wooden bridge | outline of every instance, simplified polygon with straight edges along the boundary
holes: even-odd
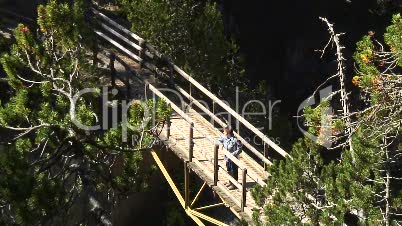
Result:
[[[237,217],[251,223],[253,210],[258,207],[251,196],[250,189],[256,184],[264,185],[268,175],[264,167],[273,163],[266,157],[268,149],[273,151],[282,156],[287,156],[287,153],[230,107],[198,82],[191,76],[167,59],[150,44],[140,37],[130,31],[100,12],[94,9],[93,12],[97,22],[95,32],[100,39],[117,49],[120,54],[124,54],[136,62],[142,67],[152,72],[158,80],[164,78],[173,81],[175,95],[181,97],[179,101],[173,97],[171,90],[166,88],[163,84],[144,82],[146,85],[145,90],[147,98],[161,98],[173,109],[173,113],[162,129],[159,139],[184,162],[184,195],[179,191],[159,157],[156,149],[152,151],[152,155],[187,214],[199,225],[204,225],[203,220],[218,225],[228,225],[221,221],[208,216],[201,211],[205,209],[223,205],[227,206]],[[237,159],[225,149],[216,145],[216,141],[221,135],[220,129],[226,126],[225,122],[215,114],[217,108],[223,109],[227,115],[235,119],[251,136],[257,137],[263,142],[263,149],[259,150],[240,135],[238,130],[233,134],[243,143],[243,151]],[[207,185],[216,193],[223,202],[196,208],[195,205],[201,193]],[[189,194],[190,172],[194,172],[204,183],[197,194]],[[239,180],[235,180],[226,170],[224,159],[224,155],[231,159],[239,168]],[[134,75],[139,75],[123,60],[112,53],[110,66],[114,75],[114,60],[118,61]],[[196,91],[200,95],[213,106],[211,110],[193,96]],[[222,183],[230,180],[237,189],[230,190]],[[131,85],[129,79],[122,79],[129,90]],[[187,83],[188,92],[177,84],[184,84]],[[165,68],[159,67],[156,62],[164,62]]]

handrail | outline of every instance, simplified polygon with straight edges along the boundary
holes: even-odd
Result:
[[[176,105],[171,101],[164,95],[155,87],[151,84],[148,83],[147,85],[150,90],[165,101],[169,104],[171,108],[187,121],[189,124],[193,124],[194,126],[194,123],[188,115],[184,112]],[[224,154],[236,164],[239,168],[243,170],[245,168],[246,168],[236,157],[227,150],[224,147],[223,150]]]
[[[112,39],[108,36],[103,33],[103,32],[96,30],[95,29],[95,33],[101,37],[108,41],[115,46],[139,62],[142,62],[143,60],[143,59],[133,53]]]
[[[232,160],[241,170],[245,169],[247,167],[243,164],[241,164],[241,162],[229,152],[228,153],[227,149],[223,148],[224,153],[226,154],[228,158]],[[258,179],[259,178],[250,171],[247,175],[253,180],[261,185],[265,185],[265,182],[262,181]],[[195,126],[194,129],[200,133],[209,141],[213,144],[215,145],[216,143],[216,137],[212,139],[210,137],[203,133]],[[213,158],[211,158],[208,156],[201,150],[201,152],[208,161],[213,162]],[[249,143],[239,136],[239,140],[243,140],[245,141],[244,145],[245,144],[251,145]],[[254,150],[258,152],[254,147],[250,147],[255,149]],[[267,161],[272,164],[268,159]],[[195,145],[197,146],[196,142]]]
[[[194,124],[194,123],[191,118],[176,105],[171,101],[164,95],[155,87],[151,84],[148,83],[147,85],[150,90],[165,101],[166,103],[170,105],[170,107],[182,117],[190,124]],[[241,162],[228,151],[225,149],[223,149],[224,152],[226,156],[234,162],[240,169],[244,169],[245,167]]]
[[[254,126],[237,113],[221,100],[204,87],[197,81],[177,66],[174,64],[172,64],[174,70],[180,74],[183,77],[197,88],[207,96],[214,101],[224,109],[238,120],[245,126],[254,133],[261,138],[264,142],[270,146],[280,154],[285,157],[289,156],[289,154],[281,148],[264,134],[260,131]]]
[[[175,71],[178,73],[207,96],[215,102],[233,116],[251,131],[263,140],[263,142],[267,144],[284,157],[291,156],[281,148],[264,134],[240,115],[212,93],[204,87],[197,81],[193,78],[172,62],[169,62]],[[145,41],[140,37],[112,20],[108,17],[101,13],[95,9],[92,9],[95,14],[98,15],[109,23],[140,42],[144,43]],[[145,47],[152,53],[158,57],[162,56],[151,44],[145,43]],[[127,53],[131,56],[141,62],[143,59],[137,56],[131,52],[121,46],[115,45]],[[258,152],[253,152],[259,158],[268,164],[273,164],[267,162],[266,158]],[[109,38],[106,35],[105,39]],[[108,41],[113,41],[112,39]]]
[[[160,58],[163,56],[154,49],[152,45],[145,43],[145,41],[137,35],[126,29],[95,9],[93,9],[94,13],[99,16],[110,24],[139,41],[139,45],[131,41],[104,23],[100,23],[101,27],[131,46],[135,49],[141,52],[137,55],[133,53],[111,38],[100,31],[95,30],[96,34],[97,34],[111,43],[139,62],[146,65],[142,58],[144,53],[148,56],[150,55]],[[282,155],[287,156],[288,154],[236,112],[234,111],[227,105],[185,72],[170,61],[168,60],[169,65],[177,72],[206,95],[228,112],[263,140],[264,142],[272,147]],[[191,118],[175,104],[150,83],[146,83],[146,89],[148,88],[155,95],[161,98],[178,114],[190,125],[188,141],[189,139],[189,154],[188,156],[191,163],[193,154],[193,149],[195,144],[194,140],[194,132],[195,124]],[[247,165],[244,164],[225,148],[222,148],[224,154],[227,157],[242,170],[242,180],[241,184],[230,175],[229,174],[229,179],[241,192],[241,209],[243,212],[246,204],[246,190],[247,174],[251,179],[255,180],[252,175],[248,174],[247,169]],[[222,126],[227,125],[215,115],[207,109],[190,95],[178,86],[176,86],[180,93],[184,94],[189,100],[198,106]],[[215,186],[218,179],[218,170],[220,166],[218,163],[218,151],[216,141],[215,139],[211,141],[210,136],[206,138],[214,144],[214,184]],[[268,159],[259,152],[239,135],[240,134],[235,133],[239,140],[250,150],[265,163],[272,164]],[[193,161],[197,161],[196,157]]]
[[[100,26],[106,30],[111,33],[115,36],[119,38],[127,43],[131,46],[135,48],[136,50],[141,51],[143,48],[140,46],[131,41],[119,33],[115,31],[115,30],[108,26],[104,23],[100,23]]]
[[[193,122],[189,116],[184,112],[175,104],[171,101],[156,88],[151,84],[149,83],[147,83],[148,88],[155,94],[161,98],[164,99],[165,102],[170,105],[170,107],[182,117],[189,123],[193,123]]]
[[[263,142],[267,144],[284,157],[291,156],[281,148],[264,134],[240,115],[212,93],[204,87],[197,81],[193,78],[172,62],[169,61],[174,70],[202,92],[211,99],[233,116],[251,131],[263,140]],[[106,16],[95,9],[93,9],[93,12],[101,17],[112,25],[134,38],[140,42],[145,42],[142,38],[118,24]],[[158,57],[162,56],[151,44],[145,43],[145,47],[152,53]],[[116,45],[117,43],[115,45],[124,51],[135,59],[141,62],[143,59],[137,56],[120,45]],[[263,161],[268,164],[273,164],[269,161],[262,154],[257,151],[255,152],[252,147],[251,150],[259,158]],[[106,39],[111,39],[100,32],[96,32],[100,35]],[[107,41],[113,41],[112,39]]]
[[[144,39],[143,39],[129,30],[117,23],[102,13],[97,10],[93,8],[92,9],[93,13],[98,16],[113,26],[117,28],[123,32],[130,36],[136,40],[140,42],[144,42]]]
[[[227,105],[206,89],[194,79],[176,65],[169,61],[168,61],[176,72],[177,72],[200,90],[210,98],[217,103],[231,114],[253,132],[280,153],[285,156],[287,153],[269,139],[241,116],[234,111]],[[148,49],[147,54],[151,54],[159,58],[163,55],[157,51],[151,44],[147,43],[137,35],[126,29],[95,9],[93,9],[94,13],[98,15],[112,25],[127,34],[139,41],[144,43],[145,48]],[[202,110],[214,119],[219,124],[226,127],[226,123],[222,122],[218,117],[208,110],[201,104],[182,89],[176,85],[176,88],[191,101],[197,105]],[[147,64],[147,62],[143,62],[143,59],[122,46],[112,39],[99,31],[94,31],[99,35],[126,53],[137,61]],[[247,148],[265,163],[269,165],[273,163],[270,161],[255,148],[238,134],[235,131],[234,134],[243,144]],[[121,35],[108,26],[101,22],[101,27],[107,30],[137,50],[141,51],[143,48],[137,45]],[[178,113],[186,119],[190,123],[191,119],[174,104],[173,108],[177,107]],[[156,92],[159,96],[163,96],[165,100],[169,101],[170,100],[162,95],[164,94]],[[157,92],[158,90],[154,87]]]
[[[150,90],[158,96],[166,101],[172,109],[185,119],[193,128],[194,126],[194,122],[192,122],[191,117],[190,119],[186,113],[185,113],[165,96],[156,88],[151,84],[148,83],[147,85]],[[247,172],[247,169],[234,155],[224,148],[222,148],[223,151],[226,156],[243,171]],[[229,175],[229,180],[240,190],[242,190],[243,186],[239,184],[236,180]],[[189,154],[189,159],[191,159],[193,155]],[[190,137],[192,136],[192,132],[190,132]],[[244,180],[243,183],[245,183]]]
[[[213,118],[219,125],[223,127],[227,126],[227,124],[225,123],[209,110],[197,100],[194,98],[178,85],[175,85],[176,89],[193,103],[205,113],[209,116]],[[255,148],[237,133],[233,131],[234,134],[237,139],[253,153],[258,157],[264,162],[269,165],[272,165],[272,162],[270,161]]]

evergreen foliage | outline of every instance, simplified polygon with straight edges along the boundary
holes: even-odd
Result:
[[[330,105],[329,101],[321,103],[315,108],[307,107],[304,112],[310,133],[319,137],[323,130],[331,129],[330,135],[335,137],[348,129],[352,131],[351,140],[352,152],[350,148],[342,149],[340,158],[329,161],[323,161],[323,156],[330,154],[331,150],[326,150],[320,147],[307,137],[300,140],[294,144],[291,154],[292,158],[276,162],[269,170],[272,176],[265,187],[257,187],[253,189],[253,196],[259,205],[264,206],[264,213],[255,213],[256,224],[271,225],[338,225],[350,223],[352,218],[357,225],[400,225],[402,221],[402,194],[401,133],[402,113],[401,109],[402,91],[401,61],[402,39],[402,17],[398,14],[393,16],[392,23],[387,29],[384,35],[385,45],[375,39],[373,32],[363,38],[358,42],[354,57],[357,67],[357,75],[353,78],[352,83],[360,88],[360,98],[363,103],[361,108],[347,116],[352,122],[348,128],[345,118],[339,117],[330,124],[332,128],[321,128],[323,118],[322,110]],[[261,222],[260,214],[264,214],[266,220]],[[319,138],[316,143],[321,143]]]
[[[122,121],[114,128],[105,128],[89,131],[81,128],[73,121],[78,121],[87,126],[95,126],[102,122],[102,109],[99,82],[99,75],[89,60],[90,53],[89,48],[92,39],[90,25],[85,16],[87,9],[81,0],[77,0],[71,3],[65,3],[52,0],[46,5],[38,6],[38,32],[20,23],[14,31],[15,42],[8,51],[1,56],[0,61],[6,74],[5,89],[1,91],[2,97],[9,96],[0,102],[0,127],[2,131],[0,155],[0,225],[72,225],[91,222],[101,225],[110,225],[109,216],[118,199],[145,187],[149,168],[140,167],[142,160],[142,150],[148,150],[155,141],[152,131],[153,126],[145,120],[145,110],[140,103],[131,105],[128,114],[128,121],[133,125],[143,125],[144,129],[136,131],[128,130],[127,137],[142,138],[129,143],[122,142]],[[156,111],[157,122],[161,122],[171,113],[164,102],[158,101]],[[81,90],[91,88],[98,91],[84,94],[75,101],[75,97]],[[148,106],[154,105],[149,101]]]
[[[203,84],[211,86],[212,90],[225,93],[226,88],[234,89],[232,87],[238,86],[245,90],[247,81],[244,76],[244,65],[239,54],[239,49],[234,39],[228,35],[224,34],[223,24],[216,3],[209,1],[187,0],[164,0],[160,1],[124,0],[119,0],[118,2],[127,18],[132,24],[132,31],[138,34],[157,47],[161,52],[169,57],[178,65],[197,79],[202,79]]]

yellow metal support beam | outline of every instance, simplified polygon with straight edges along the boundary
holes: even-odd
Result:
[[[191,204],[190,203],[190,207],[192,207],[198,199],[199,197],[199,196],[205,187],[207,183],[205,181],[194,198]]]
[[[219,226],[229,226],[229,225],[222,222],[206,215],[201,213],[194,210],[189,209],[188,211],[193,215],[197,217],[212,223]]]
[[[151,153],[156,163],[164,176],[168,182],[173,191],[178,199],[183,208],[184,208],[185,203],[184,199],[180,193],[174,182],[167,171],[160,159],[154,150],[151,150]],[[197,217],[192,214],[187,210],[186,209],[186,214],[191,218],[193,219],[195,223],[199,226],[205,226],[205,224]]]
[[[174,182],[167,171],[162,162],[155,151],[156,150],[151,150],[151,154],[159,168],[169,184],[180,203],[183,208],[184,208],[187,215],[194,220],[195,223],[200,226],[205,226],[205,224],[199,219],[204,219],[204,220],[212,223],[219,226],[229,226],[229,225],[222,222],[206,215],[198,212],[189,208],[185,208],[185,201],[179,190],[176,186]],[[204,185],[203,186],[201,189],[203,189]]]
[[[156,163],[172,189],[174,193],[178,199],[183,208],[185,208],[185,203],[184,199],[180,193],[174,182],[167,171],[163,164],[154,150],[151,150],[151,153]]]
[[[219,203],[205,206],[196,208],[192,209],[194,210],[201,210],[215,207],[224,205],[223,201],[222,203]]]
[[[191,218],[193,219],[195,223],[199,226],[205,226],[205,224],[197,217],[193,215],[186,210],[186,214]]]

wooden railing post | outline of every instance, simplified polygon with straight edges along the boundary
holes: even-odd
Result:
[[[169,64],[169,86],[170,84],[173,88],[175,86],[174,77],[174,70],[171,64]]]
[[[129,101],[130,101],[131,95],[130,79],[129,75],[131,74],[128,73],[124,73],[126,74],[125,77],[126,93],[127,91],[126,95],[126,99]]]
[[[93,46],[93,50],[92,48],[93,54],[93,66],[97,67],[98,59],[97,55],[98,55],[99,50],[98,43],[98,39],[97,35],[94,35]]]
[[[216,186],[218,181],[218,172],[219,168],[218,161],[218,155],[219,145],[215,144],[214,147],[214,186]]]
[[[189,134],[189,160],[191,163],[193,156],[193,150],[194,144],[193,137],[194,123],[192,122],[190,123]]]
[[[267,155],[266,157],[267,152],[266,147],[266,144],[263,140],[263,154],[266,159]],[[264,170],[267,170],[267,165],[264,161]]]
[[[189,92],[191,98],[192,96],[192,84],[190,83],[189,88]],[[192,103],[191,99],[188,106],[188,108],[189,106],[188,111],[190,111]]]
[[[112,52],[110,52],[109,57],[110,61],[109,65],[111,73],[111,82],[113,87],[117,86],[116,85],[115,81],[116,75],[116,71],[114,66],[115,58],[115,54]]]
[[[169,115],[166,120],[166,139],[169,140],[171,130],[170,132],[171,123],[171,120]],[[170,108],[170,104],[168,104],[168,108]]]
[[[212,114],[215,115],[215,101],[212,101]],[[212,125],[214,128],[215,126],[215,121],[214,117],[211,117]]]
[[[139,45],[141,48],[141,49],[138,54],[139,56],[142,60],[143,61],[139,63],[141,69],[143,66],[144,60],[145,62],[145,56],[146,58],[145,54],[146,48],[145,41],[141,39],[140,41],[139,39]]]
[[[184,163],[184,174],[185,186],[184,184],[185,188],[185,208],[187,209],[189,205],[189,181],[190,177],[189,172],[188,163],[186,160]]]
[[[246,205],[246,180],[247,172],[247,168],[245,168],[243,169],[242,180],[242,196],[241,205],[241,209],[244,213],[244,208]]]

